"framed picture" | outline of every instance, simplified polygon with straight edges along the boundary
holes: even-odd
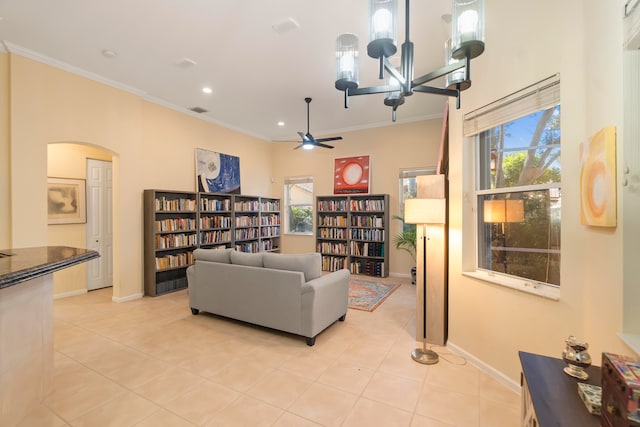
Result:
[[[241,192],[239,157],[216,152],[200,148],[196,148],[196,191],[205,192],[240,194]]]
[[[616,177],[616,128],[611,125],[600,130],[585,142],[580,145],[580,163],[581,167],[580,174],[580,195],[581,223],[585,225],[604,227],[616,227],[617,220]]]
[[[48,224],[63,224],[86,223],[86,205],[85,180],[81,179],[60,178],[48,177],[47,197],[48,215]]]
[[[368,194],[370,190],[370,155],[341,158],[334,159],[334,194]]]

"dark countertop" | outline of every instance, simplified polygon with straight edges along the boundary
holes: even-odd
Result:
[[[46,246],[39,247],[12,249],[0,249],[0,289],[15,285],[68,267],[73,266],[100,256],[98,252],[86,249],[62,246]]]
[[[528,384],[535,411],[540,427],[553,426],[574,427],[600,426],[600,416],[590,414],[578,394],[577,382],[584,382],[594,385],[601,386],[601,369],[597,366],[591,366],[585,369],[589,376],[589,380],[583,381],[573,378],[563,372],[566,363],[560,359],[528,353],[519,352],[523,373]]]

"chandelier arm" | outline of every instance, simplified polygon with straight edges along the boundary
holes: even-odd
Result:
[[[434,87],[421,85],[422,86],[417,86],[413,88],[414,91],[419,92],[446,96],[457,97],[459,92],[453,89],[447,89]]]
[[[400,73],[391,63],[386,57],[384,65],[386,70],[399,82],[401,86],[404,86],[407,82],[408,81],[403,74]]]
[[[386,85],[384,86],[375,86],[371,87],[359,88],[349,90],[349,95],[352,96],[370,94],[380,93],[384,93],[398,91],[399,87]]]
[[[412,87],[420,86],[424,83],[428,82],[440,77],[444,76],[464,67],[466,65],[465,61],[459,61],[452,64],[447,65],[429,73],[424,75],[417,78],[412,81]]]

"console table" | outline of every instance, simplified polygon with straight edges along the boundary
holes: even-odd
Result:
[[[48,246],[44,247],[0,250],[0,426],[16,426],[30,409],[41,402],[49,390],[53,368],[53,282],[52,273],[98,257],[97,251],[61,246]]]
[[[522,391],[522,426],[531,427],[535,426],[544,427],[554,426],[571,427],[579,427],[600,426],[601,416],[590,414],[578,394],[577,383],[582,381],[565,374],[563,370],[566,365],[564,361],[560,359],[524,352],[519,352],[522,369],[521,379]],[[594,385],[601,385],[601,377],[600,368],[596,366],[590,366],[586,370],[590,378],[584,382]]]

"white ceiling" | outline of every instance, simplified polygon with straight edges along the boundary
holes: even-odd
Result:
[[[343,109],[343,93],[335,89],[334,52],[337,35],[347,32],[356,33],[360,39],[360,87],[377,85],[377,61],[366,56],[368,0],[0,0],[0,36],[5,50],[43,59],[131,90],[147,99],[179,110],[201,107],[209,111],[200,117],[266,140],[297,139],[296,131],[306,131],[306,97],[312,97],[310,131],[315,137],[330,136],[344,131],[391,124],[391,109],[383,105],[383,94],[350,97],[350,109]],[[444,65],[445,25],[441,17],[450,13],[450,0],[418,0],[411,3],[411,39],[415,44],[415,75],[422,75]],[[397,123],[441,116],[445,99],[441,96],[417,93],[399,107]],[[284,33],[274,31],[273,26],[288,18],[295,20],[300,27]],[[399,19],[399,44],[404,40],[404,19]],[[186,68],[178,65],[186,57],[197,64]],[[104,49],[116,52],[117,57],[107,58],[102,53]],[[208,96],[200,91],[203,86],[210,86],[214,92]],[[404,2],[399,1],[399,16],[404,17]],[[391,62],[399,65],[399,53]],[[278,127],[277,121],[284,121],[286,126]]]

